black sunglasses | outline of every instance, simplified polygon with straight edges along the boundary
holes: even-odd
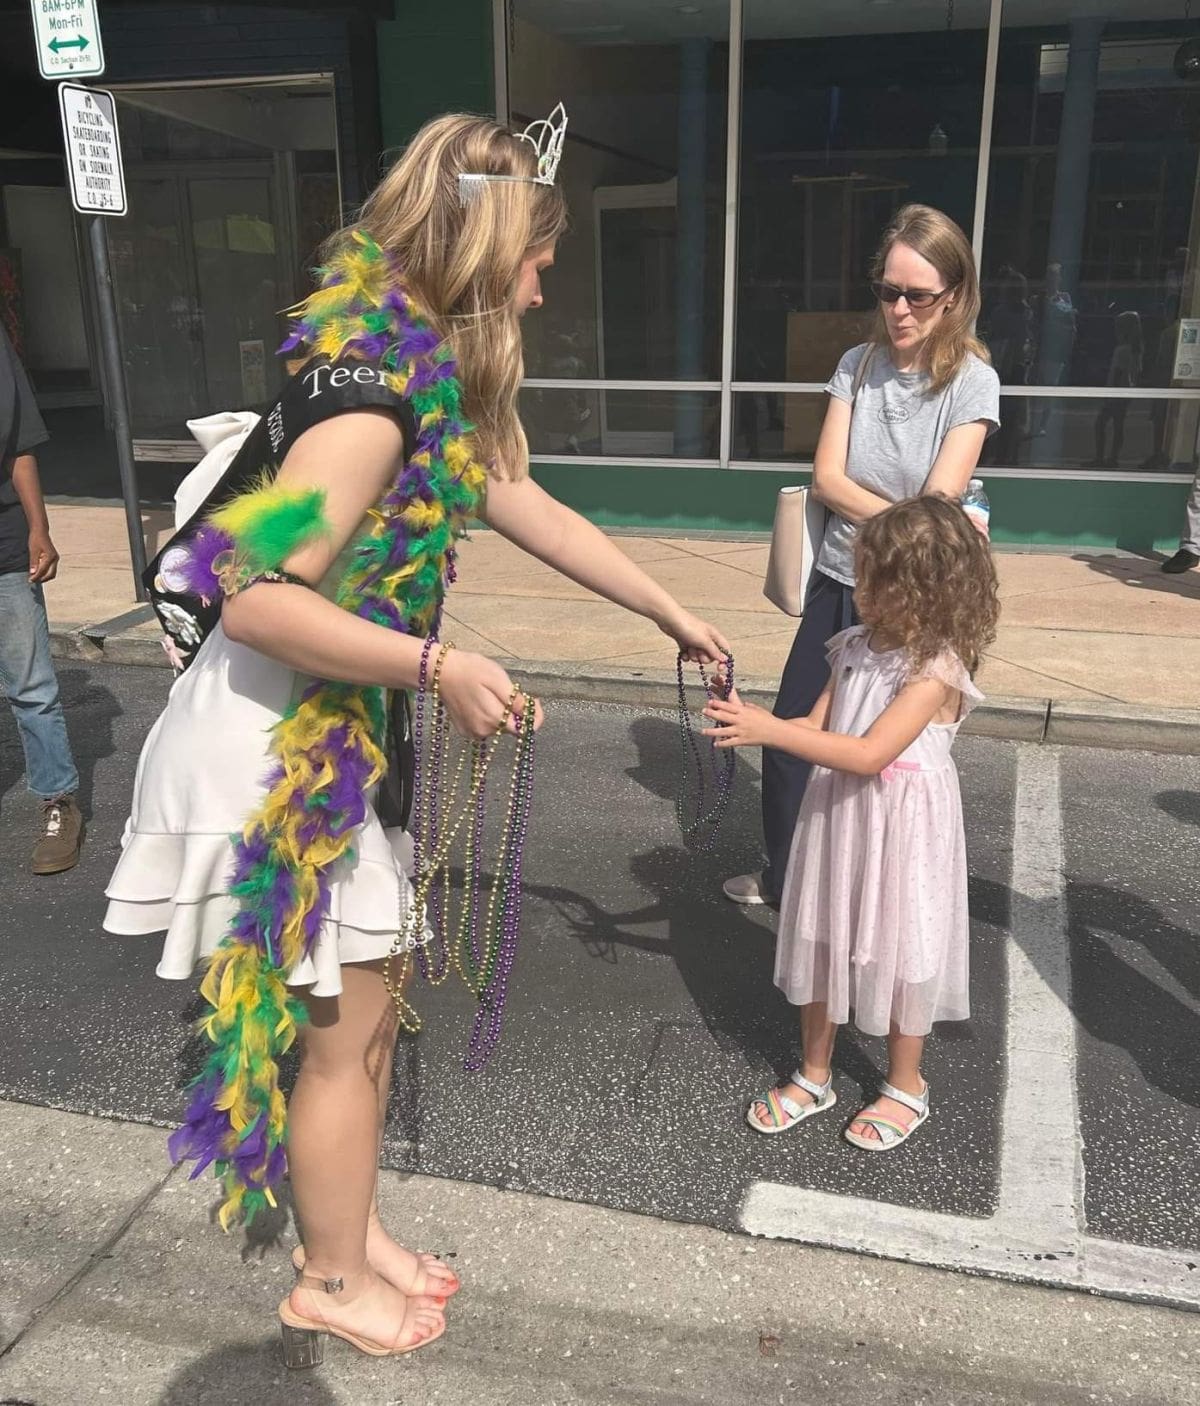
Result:
[[[957,284],[939,291],[920,289],[905,289],[880,281],[872,281],[869,285],[873,294],[878,301],[889,304],[895,304],[902,296],[910,307],[920,309],[931,307],[939,300],[953,291]]]

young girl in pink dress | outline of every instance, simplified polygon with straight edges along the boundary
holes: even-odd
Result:
[[[888,1073],[879,1097],[855,1117],[844,1134],[854,1146],[873,1153],[894,1150],[929,1117],[929,1089],[920,1072],[924,1042],[934,1021],[966,1019],[969,1015],[967,869],[959,782],[951,751],[960,723],[982,697],[971,681],[982,651],[994,637],[998,608],[996,576],[987,544],[956,502],[934,495],[903,501],[860,525],[857,542],[855,603],[863,623],[828,641],[832,678],[808,717],[785,720],[737,698],[712,701],[705,712],[716,726],[706,731],[718,747],[772,746],[816,764],[796,826],[780,913],[775,980],[789,1001],[801,1008],[802,1065],[789,1080],[750,1105],[747,1120],[760,1133],[778,1133],[836,1105],[830,1063],[837,1029],[853,1015],[863,1033],[888,1037]]]

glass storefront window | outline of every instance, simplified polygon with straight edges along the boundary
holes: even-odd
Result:
[[[529,377],[640,380],[712,380],[720,375],[729,12],[726,3],[693,6],[564,4],[557,0],[513,0],[508,83],[512,121],[517,127],[543,115],[565,96],[570,123],[559,177],[570,203],[571,228],[560,244],[556,267],[544,280],[546,305],[526,327],[526,369]],[[708,435],[702,417],[681,420],[666,453],[698,456]]]
[[[687,459],[753,464],[810,463],[826,402],[819,392],[844,350],[865,337],[873,309],[867,268],[884,226],[905,202],[938,206],[982,245],[980,330],[1004,386],[1002,430],[988,441],[982,463],[994,472],[1190,474],[1196,462],[1200,414],[1200,86],[1175,72],[1176,49],[1189,32],[1179,5],[1166,0],[1003,0],[995,68],[987,68],[991,0],[743,1],[738,142],[729,154],[737,187],[737,248],[729,291],[723,267],[729,5],[635,6],[620,0],[511,0],[510,106],[516,123],[531,120],[569,91],[571,125],[562,169],[574,223],[546,285],[547,306],[527,327],[527,373],[532,380],[705,382],[688,393],[542,389],[528,404],[536,453]],[[981,171],[981,123],[993,98],[991,129]]]
[[[130,207],[128,217],[107,224],[135,440],[191,444],[184,421],[220,410],[259,409],[281,384],[286,371],[275,354],[284,333],[283,311],[307,291],[319,242],[337,227],[340,217],[332,80],[295,78],[279,82],[117,90],[117,98]]]
[[[629,390],[526,387],[521,394],[520,411],[533,455],[545,457],[590,457],[656,459],[715,459],[719,449],[720,394],[685,390]]]
[[[746,0],[745,13],[735,368],[735,380],[825,382],[845,349],[861,340],[865,314],[873,307],[867,284],[869,263],[889,217],[904,203],[921,202],[942,208],[971,236],[975,204],[989,6],[982,0],[957,0],[949,29],[946,7],[908,0],[882,6],[819,0],[801,5],[768,0]]]
[[[1072,396],[1068,390],[1063,396],[1001,395],[1001,429],[986,442],[981,462],[984,467],[1005,467],[1054,471],[1083,470],[1195,472],[1200,401],[1190,399],[1105,396]]]
[[[1200,86],[1177,76],[1173,59],[1183,36],[1182,7],[1155,0],[1108,0],[1089,9],[1065,0],[1014,1],[1003,8],[983,261],[985,306],[980,325],[1003,381],[1009,385],[1157,388],[1190,383],[1176,376],[1182,319],[1198,315],[1195,269],[1200,235],[1200,173],[1196,135],[1200,127]],[[1146,455],[1147,468],[1167,467],[1170,451],[1159,446]],[[1191,382],[1200,386],[1200,363]]]
[[[828,397],[822,392],[780,392],[761,390],[736,393],[733,398],[733,431],[732,458],[736,461],[811,464],[825,413]]]

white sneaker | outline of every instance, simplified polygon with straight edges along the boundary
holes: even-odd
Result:
[[[726,881],[723,885],[723,891],[726,897],[733,902],[745,906],[757,906],[772,905],[772,900],[766,896],[761,883],[762,876],[758,872],[737,876]]]

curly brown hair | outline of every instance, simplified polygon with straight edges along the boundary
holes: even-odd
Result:
[[[983,651],[994,640],[999,613],[998,584],[990,548],[956,500],[933,494],[901,501],[863,523],[858,530],[856,602],[862,620],[908,654],[914,672],[946,651],[954,652],[973,676]]]

